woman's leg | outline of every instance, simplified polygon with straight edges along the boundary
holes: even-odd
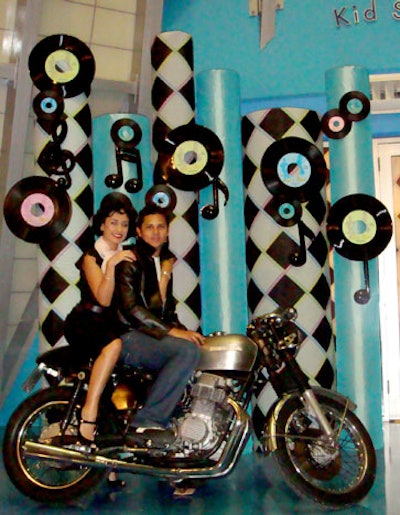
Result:
[[[98,407],[101,395],[119,357],[121,350],[122,342],[119,338],[114,340],[103,348],[100,354],[95,361],[91,372],[86,399],[84,406],[82,408],[82,421],[80,427],[80,431],[81,435],[89,440],[94,440],[95,425],[83,421],[96,422],[98,411]]]

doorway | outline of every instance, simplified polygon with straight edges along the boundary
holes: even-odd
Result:
[[[383,252],[378,256],[379,278],[380,312],[382,367],[383,401],[383,417],[385,421],[400,421],[400,315],[399,293],[400,289],[400,170],[400,138],[390,138],[373,140],[373,150],[375,177],[375,195],[387,208],[392,218],[393,224],[393,235],[389,244]]]

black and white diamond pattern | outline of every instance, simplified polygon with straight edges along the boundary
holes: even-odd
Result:
[[[154,73],[152,88],[152,104],[155,111],[152,130],[152,138],[154,147],[158,151],[160,141],[164,140],[169,131],[179,126],[194,123],[195,111],[194,81],[193,66],[193,43],[190,35],[180,31],[172,31],[158,34],[155,38],[151,50],[151,60]],[[190,329],[197,330],[200,326],[201,313],[200,290],[200,266],[198,234],[198,202],[196,193],[184,191],[173,188],[177,197],[177,204],[174,210],[174,218],[170,226],[170,246],[172,251],[177,257],[177,262],[174,269],[174,294],[177,300],[177,311],[180,321]]]
[[[325,233],[326,202],[325,191],[317,192],[311,201],[302,204],[303,213],[301,220],[314,235],[312,242],[306,235],[307,258],[304,265],[297,267],[290,264],[290,256],[299,249],[299,229],[297,224],[287,227],[280,225],[269,212],[269,204],[273,198],[263,182],[260,171],[261,160],[267,148],[277,140],[292,136],[301,138],[322,148],[322,140],[319,117],[315,112],[297,108],[284,108],[257,111],[244,116],[242,123],[242,133],[244,149],[245,218],[247,231],[246,256],[248,271],[248,296],[249,316],[253,317],[273,310],[278,306],[294,305],[298,312],[297,324],[304,338],[298,354],[298,361],[312,382],[329,388],[335,386],[335,354],[330,301],[330,276],[327,239]],[[255,420],[266,414],[276,395],[268,384],[253,400]],[[256,438],[260,436],[256,422],[255,427]]]

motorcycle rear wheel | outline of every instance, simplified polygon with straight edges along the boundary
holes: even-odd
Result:
[[[321,439],[322,433],[316,421],[310,414],[298,397],[290,399],[279,412],[276,428],[277,432],[277,449],[274,456],[286,482],[298,495],[307,497],[320,504],[334,508],[340,508],[355,504],[365,497],[373,485],[376,474],[376,454],[369,434],[356,415],[348,410],[343,421],[344,406],[330,398],[319,396],[320,405],[332,427],[337,434],[337,445],[334,451]]]
[[[28,441],[48,443],[57,432],[69,406],[73,392],[71,388],[63,387],[58,387],[39,391],[33,394],[21,403],[10,418],[5,431],[3,446],[3,456],[6,470],[10,479],[17,489],[25,495],[36,501],[52,504],[66,504],[90,492],[105,476],[107,470],[74,464],[68,464],[58,461],[29,456],[24,452],[24,443]],[[69,426],[69,434],[76,433],[78,425],[78,417],[75,413],[72,420],[73,425]]]

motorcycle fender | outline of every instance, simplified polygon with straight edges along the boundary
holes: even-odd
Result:
[[[284,405],[291,399],[299,396],[299,392],[293,392],[275,401],[271,406],[265,418],[265,423],[263,433],[261,440],[264,451],[268,453],[275,451],[277,448],[277,443],[276,439],[277,435],[276,427],[276,423],[279,414]],[[351,411],[355,411],[356,404],[349,398],[337,392],[317,386],[312,386],[313,391],[317,397],[327,397],[334,400]]]

